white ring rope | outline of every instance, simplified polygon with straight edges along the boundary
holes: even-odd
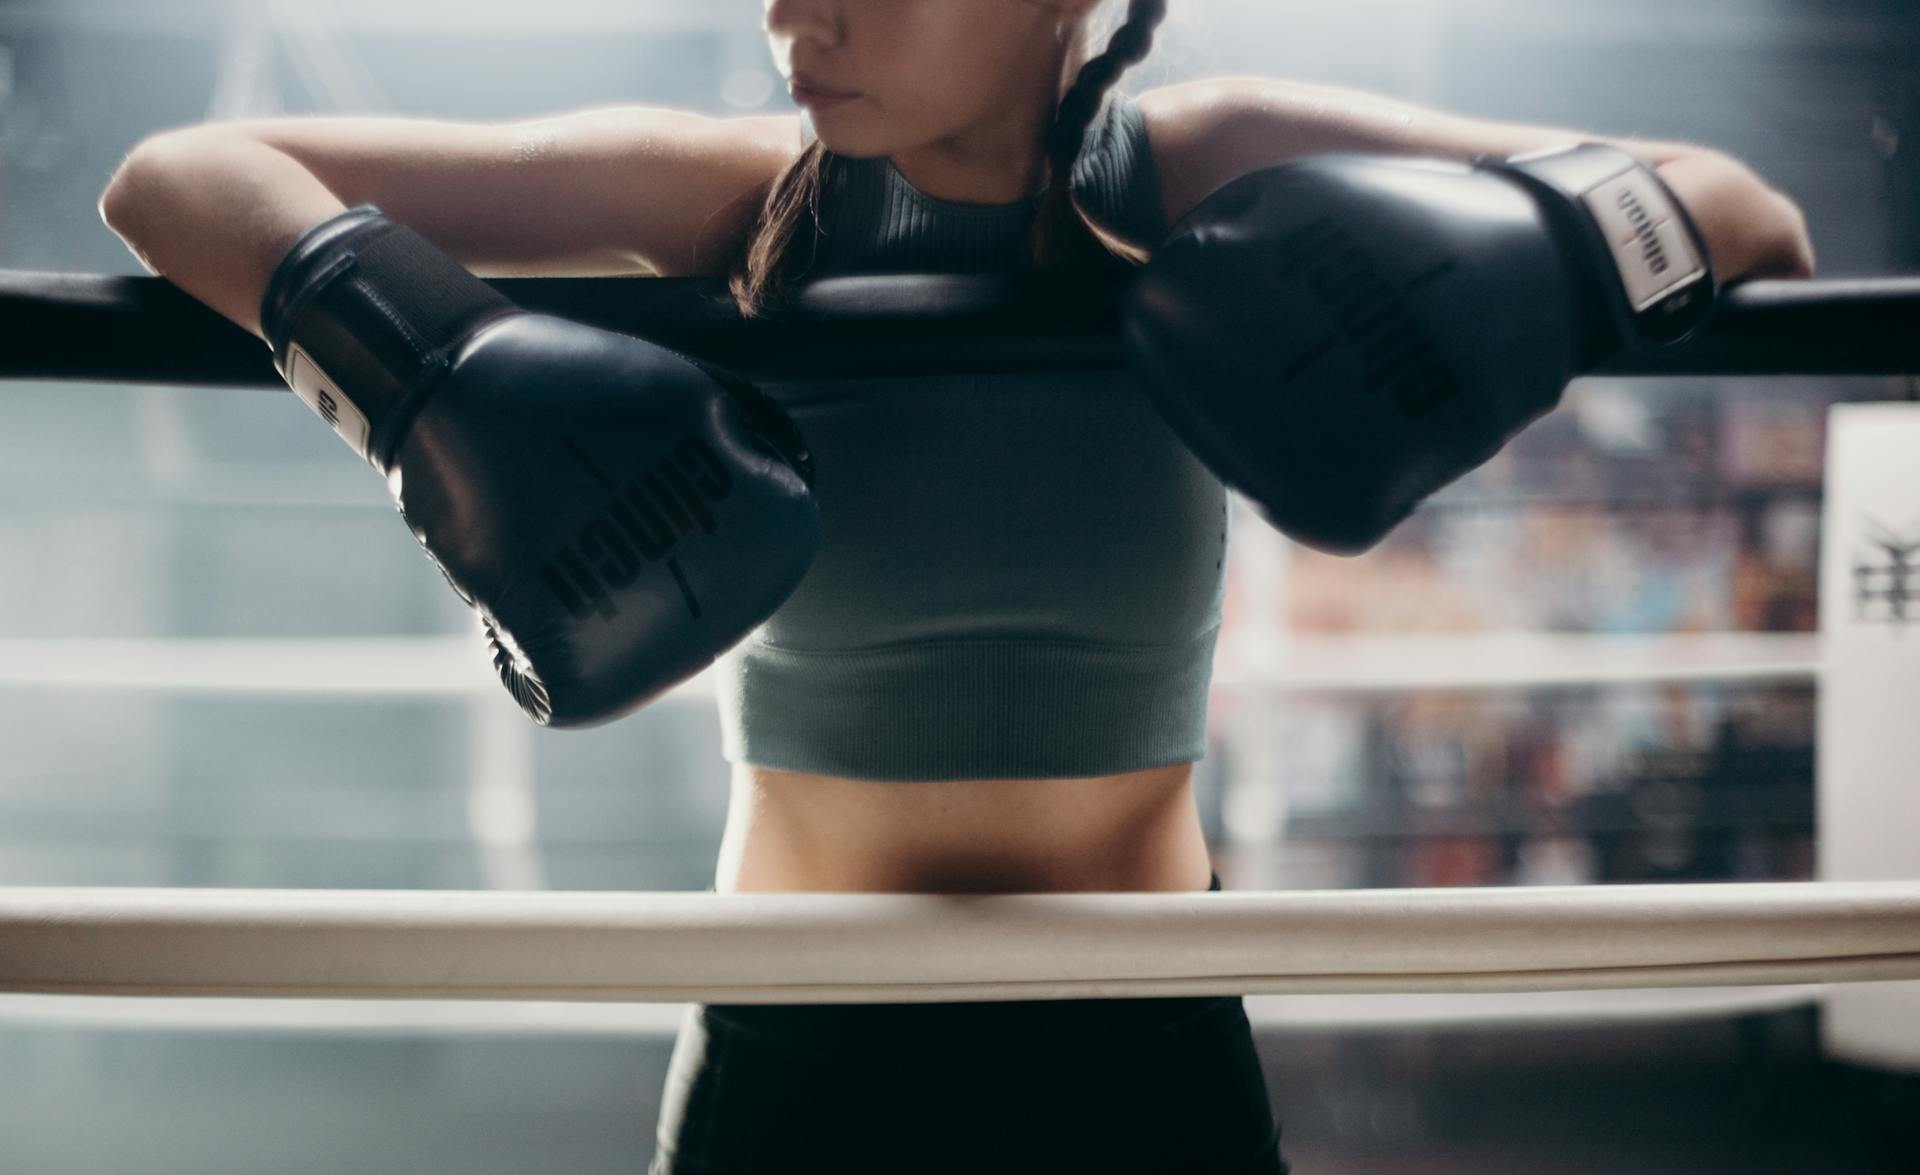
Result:
[[[1212,685],[1221,692],[1366,693],[1421,689],[1475,690],[1681,683],[1800,686],[1817,681],[1821,666],[1820,640],[1807,634],[1693,634],[1650,636],[1514,633],[1508,634],[1293,637],[1274,642],[1244,641],[1217,666]],[[198,695],[462,698],[498,694],[499,684],[483,642],[472,635],[459,636],[327,638],[128,638],[0,639],[0,686],[37,689],[66,688]],[[689,697],[710,698],[714,689],[705,672],[677,689]]]
[[[1533,991],[1847,982],[1920,978],[1920,881],[1251,893],[981,895],[261,891],[152,889],[0,889],[0,991],[44,994],[759,1003],[919,1002],[1242,994]]]
[[[92,1031],[186,1031],[457,1036],[572,1035],[656,1037],[677,1032],[687,1005],[671,1003],[431,1000],[186,998],[0,994],[0,1027]],[[1817,1006],[1835,988],[1824,985],[1549,992],[1258,995],[1245,998],[1246,1013],[1255,1030],[1306,1033],[1444,1031],[1701,1021],[1778,1013]]]

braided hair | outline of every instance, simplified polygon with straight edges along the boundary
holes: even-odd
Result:
[[[1128,14],[1101,53],[1086,62],[1063,97],[1047,136],[1046,151],[1050,181],[1030,238],[1030,255],[1038,269],[1084,269],[1113,264],[1116,257],[1137,265],[1148,259],[1145,245],[1124,239],[1099,223],[1081,205],[1073,188],[1073,175],[1089,134],[1121,77],[1150,53],[1156,33],[1167,16],[1168,0],[1129,0]],[[759,217],[729,269],[729,290],[743,316],[757,318],[780,306],[812,267],[821,229],[821,197],[834,156],[816,138],[768,187]],[[813,231],[802,234],[802,224],[810,224]]]
[[[1152,49],[1156,33],[1167,16],[1168,0],[1131,0],[1127,16],[1102,53],[1087,62],[1062,100],[1046,142],[1051,182],[1035,223],[1029,249],[1037,269],[1084,269],[1106,264],[1116,255],[1136,264],[1144,263],[1147,254],[1140,243],[1127,241],[1103,226],[1081,205],[1074,187],[1074,171],[1085,148],[1089,131],[1104,111],[1114,86],[1127,71],[1145,59]]]

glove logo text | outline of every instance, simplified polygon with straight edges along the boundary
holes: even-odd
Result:
[[[1384,391],[1401,414],[1419,417],[1456,397],[1452,374],[1404,296],[1453,270],[1450,259],[1415,278],[1404,292],[1374,264],[1369,253],[1350,238],[1341,226],[1324,217],[1290,234],[1277,244],[1278,278],[1302,282],[1321,305],[1365,369],[1367,386]],[[1308,351],[1282,378],[1287,383],[1335,346],[1331,337]]]
[[[698,619],[703,612],[687,581],[670,559],[674,550],[697,529],[709,535],[717,532],[719,520],[711,505],[724,501],[733,491],[733,480],[723,462],[702,437],[685,437],[666,458],[619,491],[601,514],[580,528],[572,541],[541,569],[541,581],[574,619],[585,620],[596,615],[611,622],[620,613],[612,594],[632,586],[649,563],[668,562],[692,617]]]
[[[1649,271],[1656,276],[1664,276],[1673,266],[1660,240],[1654,218],[1631,187],[1622,187],[1617,196],[1617,202],[1632,229]]]

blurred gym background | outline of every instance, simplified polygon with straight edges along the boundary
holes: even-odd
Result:
[[[1199,795],[1216,863],[1228,889],[1784,880],[1814,877],[1815,641],[1826,409],[1837,400],[1912,398],[1906,380],[1590,380],[1577,384],[1565,407],[1363,559],[1332,559],[1292,547],[1236,506],[1228,613]],[[488,676],[470,617],[395,518],[385,488],[284,392],[10,383],[0,396],[0,885],[699,890],[710,885],[728,793],[711,694],[700,680],[622,723],[583,734],[533,730]],[[0,1173],[644,1170],[676,1009],[75,1002],[0,998]],[[719,116],[790,109],[760,30],[760,0],[0,0],[0,268],[138,274],[139,265],[98,219],[96,198],[127,149],[150,132],[195,122],[306,113],[513,119],[608,103],[655,103]],[[1160,50],[1125,83],[1131,92],[1204,75],[1255,74],[1349,85],[1473,115],[1710,144],[1738,155],[1807,208],[1826,277],[1920,272],[1920,12],[1904,0],[1178,0]],[[1920,1106],[1913,1079],[1824,1058],[1808,993],[1723,991],[1521,1000],[1250,1001],[1295,1169],[1305,1172],[1912,1171]]]

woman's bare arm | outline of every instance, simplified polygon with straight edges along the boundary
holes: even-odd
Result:
[[[1816,262],[1801,209],[1734,157],[1712,148],[1668,141],[1612,138],[1565,129],[1468,118],[1358,91],[1264,78],[1223,78],[1166,87],[1141,96],[1140,104],[1159,165],[1170,224],[1227,181],[1252,171],[1312,155],[1337,152],[1404,154],[1466,162],[1480,155],[1510,156],[1591,140],[1614,143],[1652,162],[1698,221],[1723,281],[1762,276],[1811,277]]]
[[[374,202],[482,276],[533,275],[687,274],[711,271],[757,210],[756,196],[800,148],[797,118],[790,116],[720,120],[673,110],[621,106],[515,123],[473,124],[398,118],[290,118],[187,127],[148,138],[130,153],[101,197],[101,216],[147,266],[247,329],[258,331],[258,302],[273,267],[303,230],[351,205]]]
[[[190,152],[168,142],[146,143],[128,159],[100,199],[103,219],[151,273],[166,277],[195,298],[246,329],[258,334],[260,301],[276,263],[307,228],[343,210],[346,205],[297,162],[261,143],[238,135],[197,139]]]

